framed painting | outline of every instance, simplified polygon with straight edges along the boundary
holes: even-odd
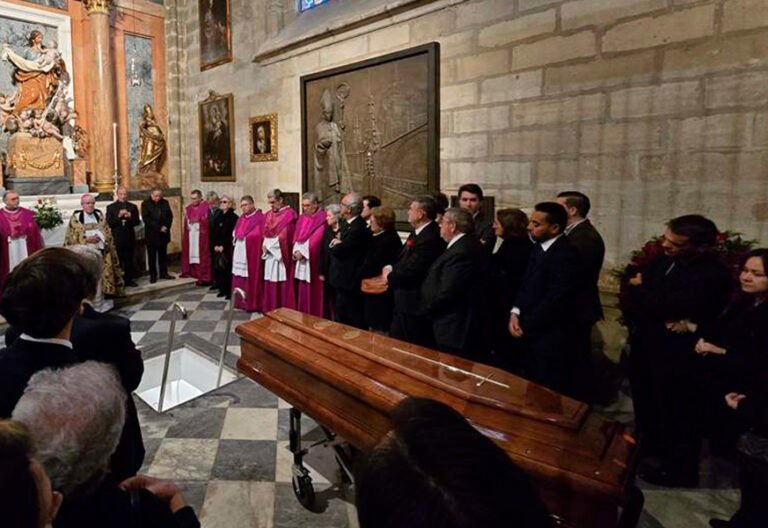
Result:
[[[199,9],[200,41],[200,71],[206,70],[232,61],[231,12],[231,0],[197,0]]]
[[[252,162],[269,161],[276,161],[278,158],[277,114],[270,114],[270,115],[251,117],[249,121],[249,132],[250,158]]]
[[[232,94],[220,95],[210,91],[208,98],[199,103],[201,181],[236,181],[235,172],[235,155],[233,98]]]
[[[302,155],[303,191],[314,191],[326,203],[338,201],[341,194],[353,191],[380,197],[384,205],[391,207],[397,212],[398,228],[404,228],[407,210],[413,196],[439,190],[439,43],[432,43],[421,46],[301,77]]]

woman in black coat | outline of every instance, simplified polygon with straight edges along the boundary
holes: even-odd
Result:
[[[385,207],[377,207],[372,210],[370,221],[370,228],[373,234],[373,241],[370,245],[366,258],[358,274],[360,279],[372,278],[381,275],[383,267],[394,264],[402,248],[402,242],[395,228],[396,215],[392,209]],[[393,310],[393,303],[392,292],[388,291],[381,294],[364,294],[365,302],[365,319],[368,329],[387,334],[391,326]]]
[[[321,250],[321,271],[320,280],[322,280],[324,285],[324,318],[333,320],[335,319],[334,306],[335,290],[329,279],[331,275],[331,268],[333,264],[331,254],[329,250],[332,239],[340,239],[341,235],[341,212],[339,204],[331,204],[325,207],[327,224],[324,231]]]
[[[231,298],[233,239],[233,232],[239,216],[234,212],[232,199],[223,195],[220,202],[220,213],[216,215],[213,220],[212,239],[213,255],[214,285],[219,290],[218,297]]]
[[[498,211],[493,225],[496,234],[502,241],[499,247],[492,255],[489,270],[489,314],[488,319],[490,326],[487,332],[491,339],[490,348],[492,352],[491,362],[510,371],[515,371],[518,366],[515,361],[518,355],[513,350],[517,344],[508,331],[510,312],[523,280],[527,267],[533,245],[527,233],[528,217],[521,209],[503,209]]]
[[[710,523],[713,527],[726,527],[739,528],[768,526],[768,510],[764,504],[763,495],[768,486],[768,301],[768,248],[751,251],[740,273],[741,291],[711,328],[703,330],[703,337],[698,341],[695,352],[711,362],[707,369],[711,391],[719,396],[720,407],[730,414],[714,430],[723,430],[738,434],[746,431],[737,442],[741,465],[741,507],[730,521],[713,519]],[[722,412],[714,412],[714,418],[723,417]],[[721,406],[724,393],[727,407]]]

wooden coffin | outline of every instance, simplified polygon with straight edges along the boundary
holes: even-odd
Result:
[[[431,398],[448,404],[464,415],[473,425],[503,448],[515,462],[533,477],[545,502],[562,525],[581,528],[616,527],[628,510],[628,483],[633,477],[635,442],[622,425],[608,420],[591,411],[587,405],[495,368],[290,310],[279,309],[237,327],[241,342],[240,371],[362,450],[373,447],[390,428],[389,412],[406,396]]]

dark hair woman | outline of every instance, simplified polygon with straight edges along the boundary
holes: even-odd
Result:
[[[741,507],[730,521],[711,520],[712,526],[750,527],[768,526],[768,513],[763,504],[763,493],[768,487],[768,301],[768,249],[756,249],[748,255],[739,277],[741,289],[710,331],[706,331],[696,346],[696,352],[710,360],[713,365],[706,371],[713,377],[712,389],[720,406],[713,408],[729,413],[724,416],[721,411],[712,415],[722,418],[713,430],[731,432],[734,436],[746,430],[737,443],[741,465]],[[722,404],[724,394],[727,407]]]
[[[525,274],[533,245],[527,233],[528,217],[521,209],[502,209],[496,212],[496,218],[493,226],[496,234],[502,242],[491,258],[489,273],[490,312],[488,319],[490,326],[487,332],[491,340],[490,347],[492,355],[491,362],[505,369],[512,371],[516,370],[517,366],[512,358],[517,356],[510,350],[517,345],[507,330],[510,312]]]

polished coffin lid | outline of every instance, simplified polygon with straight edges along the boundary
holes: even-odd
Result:
[[[621,503],[636,444],[622,426],[591,411],[588,405],[564,396],[499,369],[287,309],[278,309],[261,318],[238,326],[237,331],[243,343],[239,369],[274,390],[273,382],[279,378],[280,387],[290,388],[291,395],[278,394],[311,416],[313,408],[303,408],[290,397],[301,394],[308,407],[322,405],[320,392],[313,396],[314,379],[360,401],[385,415],[406,396],[428,397],[444,402],[462,413],[477,429],[500,445],[515,462],[548,487],[567,489]],[[351,404],[345,399],[347,406],[335,406],[332,411],[343,421],[355,424],[347,440],[360,448],[370,448],[387,430],[370,410],[370,420],[361,415],[360,406]],[[292,380],[288,370],[278,368],[274,360],[289,365],[312,377]]]

